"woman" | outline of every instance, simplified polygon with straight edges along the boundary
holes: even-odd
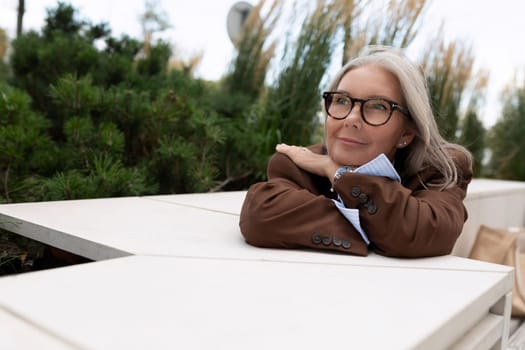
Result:
[[[369,248],[385,256],[410,257],[436,256],[450,253],[467,217],[463,201],[472,175],[470,153],[460,146],[448,143],[440,136],[432,113],[425,80],[418,68],[399,52],[388,48],[377,48],[354,59],[342,68],[323,95],[325,116],[325,144],[303,147],[279,144],[268,166],[268,181],[255,184],[248,190],[240,218],[240,229],[248,243],[259,247],[328,249],[358,255],[367,255]]]

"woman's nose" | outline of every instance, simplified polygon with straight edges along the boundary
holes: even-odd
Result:
[[[361,127],[363,121],[361,113],[361,104],[359,103],[355,103],[350,112],[347,116],[344,121],[344,125],[347,126],[353,126],[357,128]]]

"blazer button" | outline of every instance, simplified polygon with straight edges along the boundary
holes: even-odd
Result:
[[[326,236],[322,237],[322,242],[325,246],[329,246],[332,242],[332,237],[330,236]]]
[[[352,197],[357,198],[361,193],[361,191],[359,187],[354,187],[351,189],[351,193]]]
[[[368,204],[367,209],[368,213],[372,215],[376,213],[377,211],[377,207],[373,201],[370,201]]]
[[[363,204],[365,204],[369,199],[368,195],[364,193],[361,193],[358,198],[360,203]]]
[[[322,237],[319,233],[314,233],[312,237],[312,240],[314,244],[319,244],[321,243],[323,238]]]
[[[343,248],[348,249],[351,247],[351,243],[350,242],[346,240],[342,240],[342,244]]]
[[[332,240],[334,246],[340,247],[342,244],[342,239],[338,237],[336,237],[334,236]]]

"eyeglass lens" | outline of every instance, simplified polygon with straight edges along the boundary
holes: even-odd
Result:
[[[380,125],[385,123],[389,118],[392,112],[392,108],[388,102],[382,99],[357,100],[353,101],[350,97],[343,94],[334,93],[327,96],[327,110],[330,116],[337,119],[343,119],[348,116],[356,103],[359,103],[360,110],[362,118],[368,123],[374,125]]]

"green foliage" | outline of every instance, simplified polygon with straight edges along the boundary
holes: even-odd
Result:
[[[53,132],[58,133],[62,126],[61,110],[52,108],[48,102],[49,96],[49,87],[56,84],[60,79],[69,74],[78,77],[90,76],[95,84],[107,87],[121,84],[132,85],[138,88],[148,88],[156,85],[155,76],[166,73],[167,61],[171,52],[168,44],[159,42],[151,47],[150,54],[139,60],[134,59],[144,44],[125,35],[119,39],[109,36],[110,32],[104,24],[94,25],[76,18],[74,9],[69,5],[60,3],[56,9],[48,11],[47,25],[43,29],[43,33],[29,32],[16,39],[13,43],[14,52],[11,58],[14,76],[14,84],[28,92],[37,110],[53,119]],[[96,39],[104,40],[106,46],[101,52],[93,45]]]
[[[489,134],[489,146],[491,151],[490,170],[492,176],[503,179],[525,181],[525,140],[523,136],[525,135],[525,86],[520,87],[514,86],[507,91],[503,98],[503,107],[502,118],[494,125]]]
[[[50,85],[49,96],[53,101],[56,110],[60,111],[64,120],[67,120],[67,117],[76,115],[77,116],[89,116],[99,103],[101,93],[100,89],[92,85],[92,79],[88,77],[77,78],[76,75],[67,73],[61,77],[55,85]]]
[[[105,47],[103,51],[99,53],[97,70],[89,72],[95,83],[108,87],[120,84],[130,78],[134,75],[134,58],[140,50],[142,45],[141,41],[135,40],[125,35],[118,39],[110,37],[105,37]]]
[[[473,173],[475,177],[480,177],[482,174],[483,163],[485,151],[485,146],[486,130],[473,109],[470,109],[466,114],[465,118],[461,122],[461,133],[458,142],[469,150],[473,157]]]
[[[6,32],[4,29],[0,28],[0,81],[5,81],[8,77],[9,72],[9,68],[5,61],[8,45],[8,37]]]
[[[423,66],[425,71],[433,105],[437,123],[440,131],[444,138],[452,142],[458,141],[456,133],[461,116],[460,109],[461,103],[469,81],[472,77],[472,67],[474,59],[471,49],[464,46],[457,42],[446,44],[441,37],[432,41],[423,58]]]
[[[225,138],[223,117],[212,108],[217,91],[216,85],[193,79],[181,72],[167,70],[171,49],[166,42],[148,43],[146,52],[144,43],[125,36],[119,39],[113,38],[104,24],[95,26],[76,18],[75,10],[71,6],[60,3],[56,9],[50,10],[42,34],[30,32],[15,40],[12,63],[14,74],[13,82],[27,92],[2,86],[2,102],[0,110],[5,116],[2,121],[0,155],[4,201],[76,199],[83,198],[184,192],[209,190],[217,184],[220,171],[217,161]],[[94,46],[94,39],[103,39],[107,45],[101,50]]]
[[[283,142],[299,145],[309,145],[312,141],[312,136],[319,124],[320,98],[320,84],[323,77],[331,60],[334,48],[333,38],[337,29],[338,19],[331,6],[319,1],[318,6],[302,25],[299,36],[294,43],[288,43],[283,64],[284,68],[280,73],[275,86],[269,88],[268,94],[258,119],[258,129],[262,134],[260,147],[263,154],[272,154],[276,143]]]
[[[218,171],[216,161],[217,153],[226,138],[220,125],[220,119],[216,112],[207,105],[205,94],[199,95],[176,95],[171,89],[164,92],[153,101],[148,130],[152,135],[151,140],[159,140],[153,145],[150,164],[158,178],[161,192],[179,192],[181,188],[187,191],[200,192],[211,188],[215,183],[215,175]],[[192,86],[198,90],[205,86]]]
[[[167,69],[167,62],[171,54],[171,49],[167,43],[159,42],[156,46],[151,47],[148,55],[137,62],[137,71],[140,76],[144,76],[149,78],[153,76],[161,74],[165,74]]]
[[[40,187],[41,195],[44,200],[51,200],[112,197],[130,195],[139,195],[151,191],[151,189],[146,187],[145,173],[135,168],[125,168],[120,160],[115,160],[108,156],[94,156],[87,165],[85,169],[71,169],[64,172],[57,172],[54,176],[43,181]]]
[[[0,121],[0,163],[1,195],[2,201],[8,201],[19,196],[23,196],[19,182],[29,175],[37,171],[41,171],[45,174],[54,162],[52,158],[56,151],[51,141],[45,132],[49,125],[48,120],[30,110],[30,98],[23,92],[0,83],[0,113],[3,117]]]
[[[47,15],[45,20],[46,24],[43,30],[43,34],[47,37],[51,37],[58,32],[65,34],[74,35],[78,33],[85,23],[75,18],[75,11],[73,7],[66,4],[62,2],[58,2],[56,9],[47,9]]]
[[[59,137],[63,121],[63,114],[56,110],[49,102],[49,90],[51,85],[55,84],[63,76],[68,73],[82,76],[97,68],[97,50],[88,42],[84,38],[58,33],[51,38],[47,39],[34,32],[31,32],[20,37],[13,42],[14,52],[12,59],[12,63],[15,85],[28,92],[32,99],[36,110],[49,117],[52,122],[52,135]]]

